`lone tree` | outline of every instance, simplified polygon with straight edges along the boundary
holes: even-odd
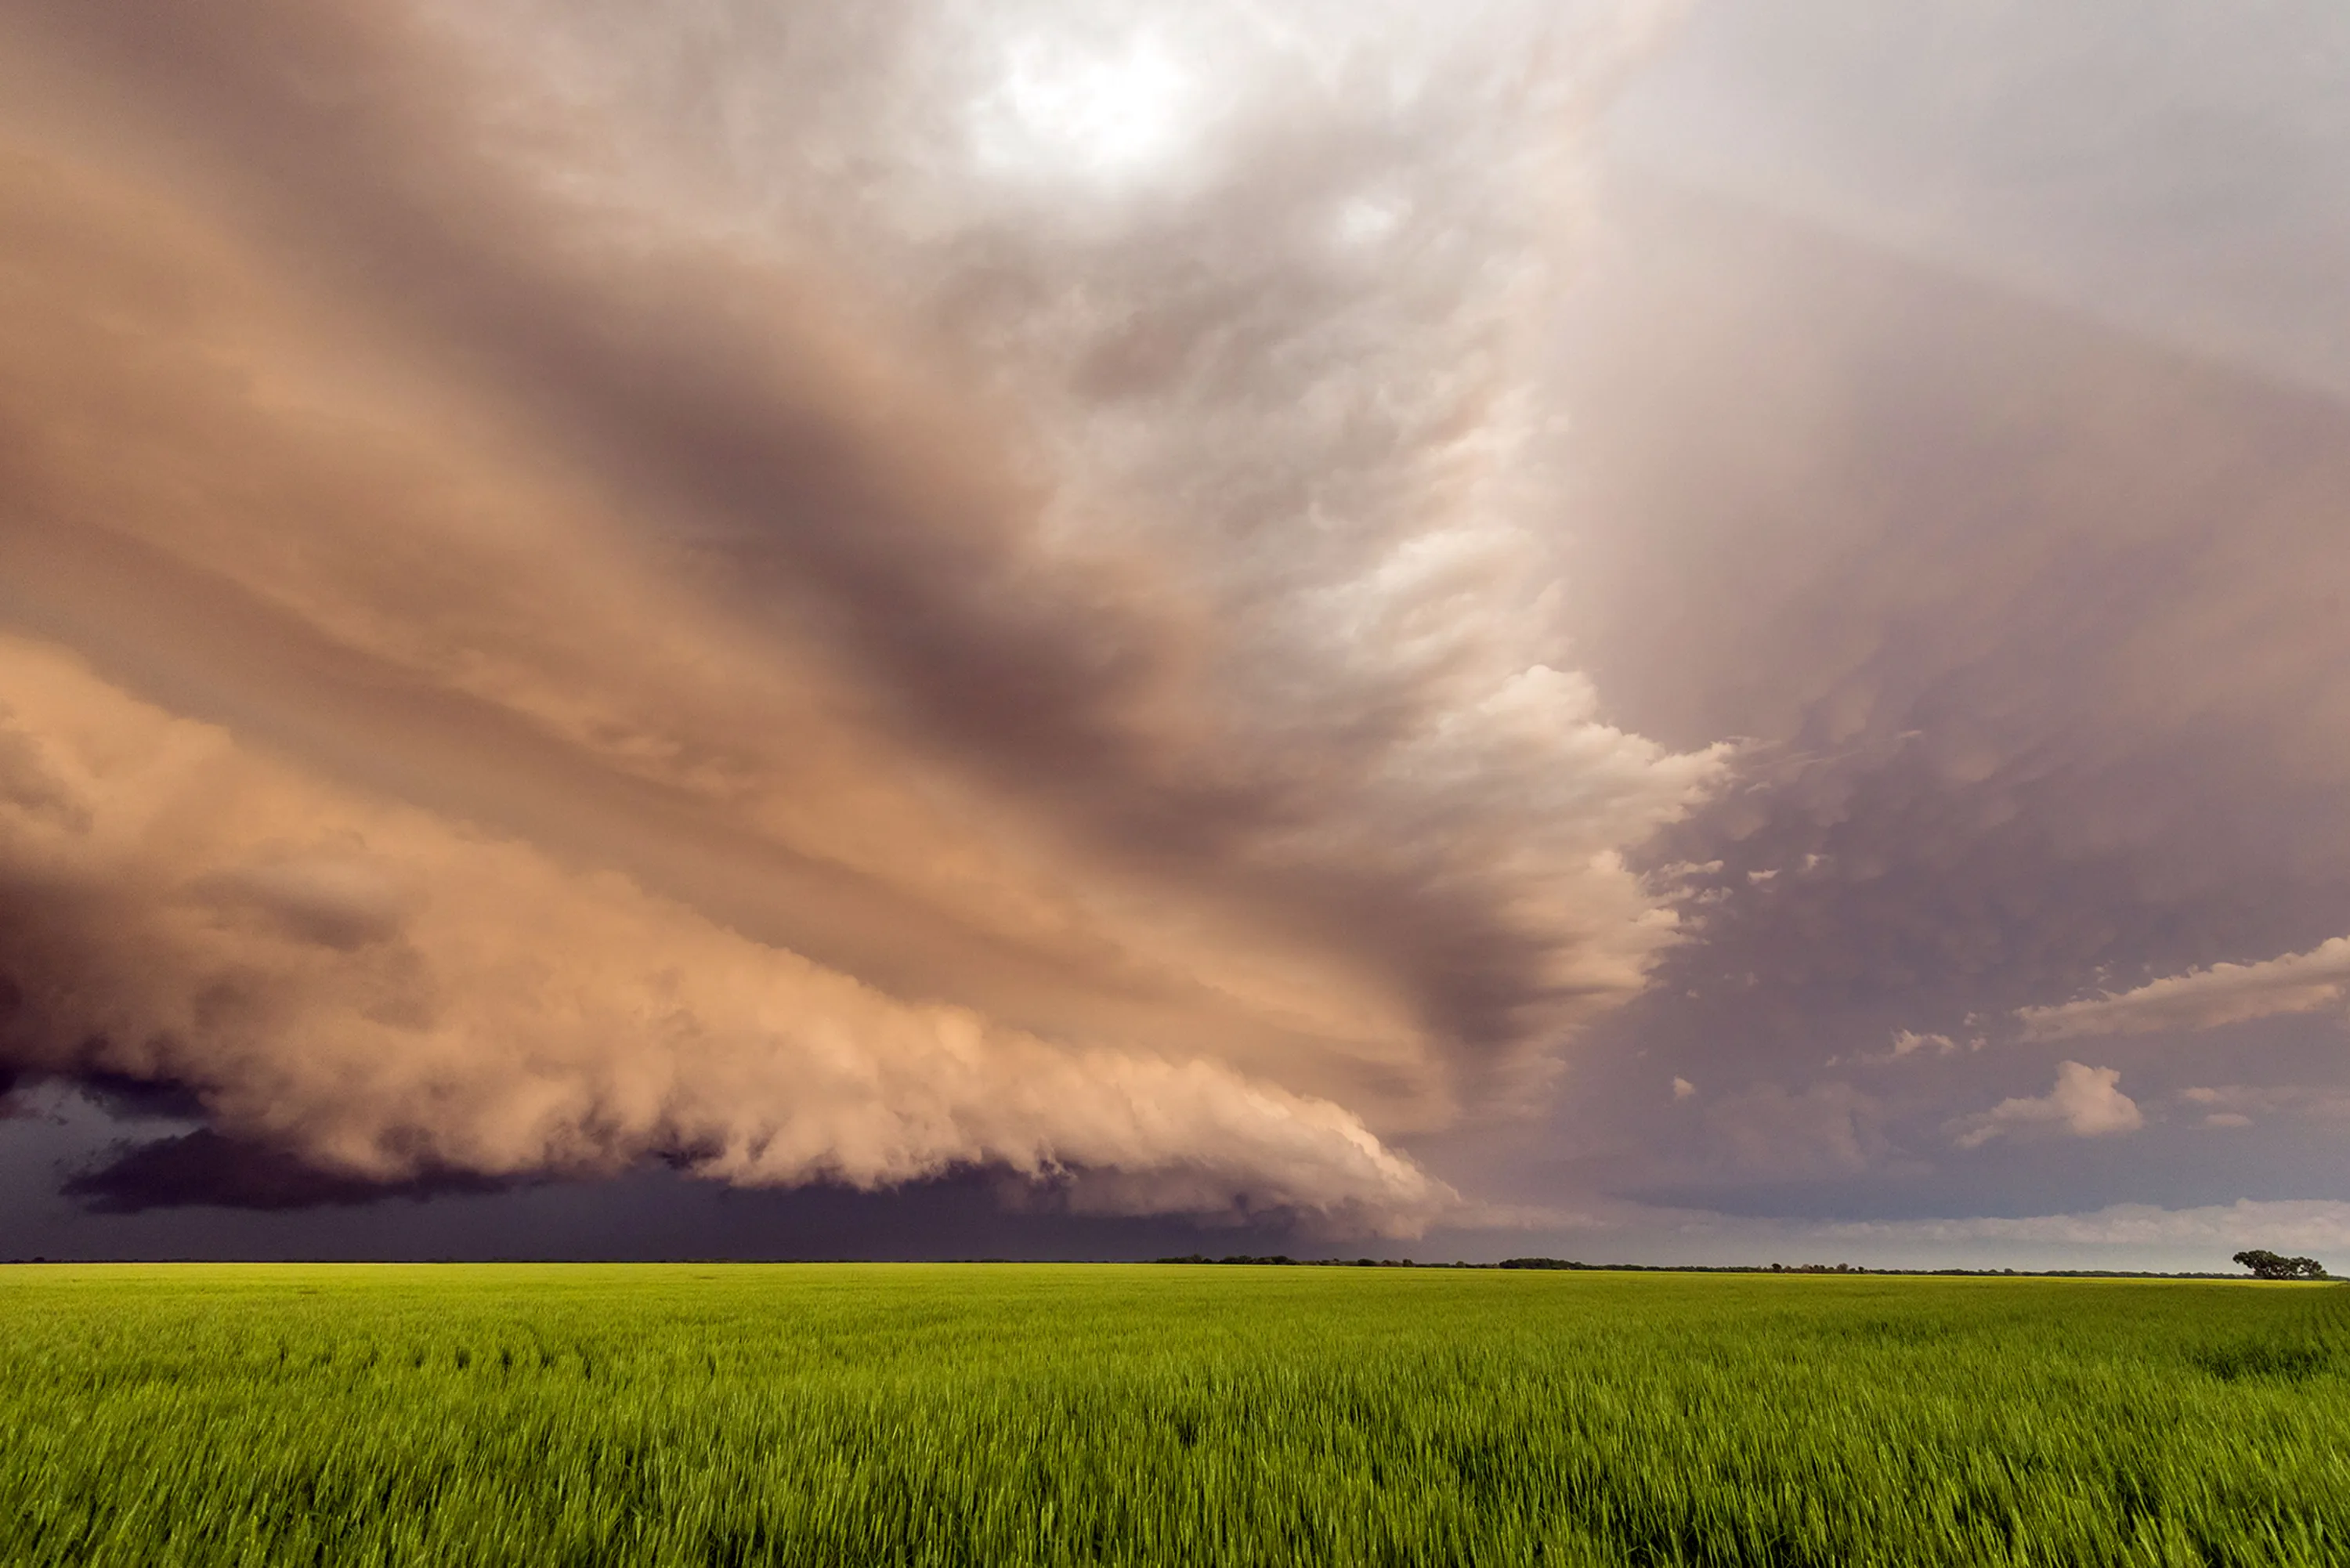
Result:
[[[2325,1270],[2318,1261],[2306,1257],[2286,1257],[2269,1251],[2257,1249],[2237,1252],[2231,1261],[2250,1270],[2256,1278],[2268,1280],[2322,1279],[2327,1277]]]

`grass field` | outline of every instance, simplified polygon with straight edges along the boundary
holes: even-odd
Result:
[[[0,1268],[0,1562],[29,1563],[2350,1563],[2350,1290],[2314,1285],[1136,1266],[159,1266]]]

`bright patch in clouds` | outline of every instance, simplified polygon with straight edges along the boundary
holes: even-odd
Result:
[[[1044,173],[1066,172],[1104,178],[1128,176],[1165,163],[1183,148],[1198,110],[1196,78],[1179,64],[1161,40],[1145,33],[1105,46],[1065,37],[1031,37],[1006,51],[1006,68],[998,88],[976,105],[976,151],[985,166]]]

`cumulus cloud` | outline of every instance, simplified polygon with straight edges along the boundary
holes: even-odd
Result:
[[[2350,1002],[2350,936],[2331,940],[2310,950],[2253,963],[2223,963],[2157,980],[2119,994],[2105,994],[2056,1005],[2024,1008],[2017,1013],[2026,1040],[2047,1041],[2091,1036],[2210,1029],[2271,1016],[2321,1011]]]
[[[1937,1055],[1950,1055],[1960,1048],[1950,1036],[1939,1033],[1923,1033],[1904,1030],[1896,1033],[1889,1047],[1889,1057],[1897,1059],[1927,1050]]]
[[[2086,1138],[2134,1132],[2144,1124],[2137,1104],[2119,1090],[2119,1071],[2068,1061],[2059,1064],[2054,1086],[2047,1096],[2007,1098],[1988,1111],[1960,1119],[1953,1127],[1957,1147],[1970,1150],[2003,1137],[2025,1136],[2034,1132],[2059,1132]]]
[[[1549,541],[1551,410],[1524,344],[1557,285],[1581,127],[1652,25],[1645,11],[1504,5],[1411,21],[1021,5],[987,13],[906,3],[829,15],[715,4],[691,16],[516,3],[480,6],[192,5],[151,16],[0,6],[0,955],[9,1065],[187,1085],[220,1134],[362,1182],[612,1169],[655,1156],[730,1181],[894,1184],[966,1164],[1007,1167],[1109,1211],[1287,1209],[1409,1229],[1451,1198],[1390,1142],[1538,1089],[1567,1035],[1640,989],[1678,921],[1625,854],[1716,785],[1726,748],[1669,749],[1612,723],[1570,650]]]
[[[1981,1050],[1986,1041],[1981,1036],[1974,1036],[1961,1042],[1944,1033],[1923,1033],[1904,1029],[1896,1031],[1887,1049],[1878,1053],[1861,1053],[1850,1058],[1830,1058],[1827,1065],[1839,1065],[1847,1060],[1859,1064],[1880,1064],[1913,1058],[1923,1059],[1945,1057]]]

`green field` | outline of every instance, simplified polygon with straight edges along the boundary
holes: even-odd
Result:
[[[1145,1266],[139,1266],[0,1268],[0,1562],[26,1563],[2350,1563],[2350,1292],[2328,1285]]]

